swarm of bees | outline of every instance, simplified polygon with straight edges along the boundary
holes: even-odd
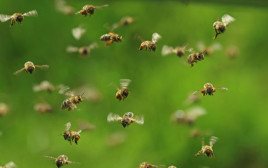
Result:
[[[34,110],[35,110],[41,114],[48,113],[54,112],[53,111],[53,107],[47,103],[39,103],[34,106]]]
[[[12,162],[7,162],[9,163],[5,164],[5,166],[0,166],[0,168],[16,168],[17,167],[15,163],[11,161]]]
[[[215,31],[216,34],[215,35],[213,38],[215,40],[219,34],[221,34],[225,32],[226,28],[227,25],[232,22],[236,20],[231,16],[227,14],[226,14],[224,15],[223,15],[221,19],[223,20],[221,21],[217,21],[213,23],[213,27]]]
[[[205,109],[204,109],[200,107],[195,107],[190,109],[186,112],[185,112],[182,110],[177,110],[172,116],[172,120],[175,122],[189,125],[193,125],[197,118],[199,118],[201,116],[205,115],[206,113]]]
[[[73,95],[75,94],[71,91],[65,92],[70,89],[68,88],[70,87],[64,86],[60,86],[62,88],[59,91],[60,94],[63,94],[69,97],[70,98],[65,99],[62,104],[61,107],[63,110],[68,109],[68,111],[72,110],[78,107],[76,105],[82,102],[83,100],[82,95]]]
[[[65,155],[61,155],[57,157],[57,158],[49,156],[45,156],[46,158],[55,160],[55,163],[58,168],[60,168],[62,166],[69,164],[73,164],[76,162],[69,161],[67,156]]]
[[[49,66],[47,65],[34,65],[34,63],[29,61],[28,61],[24,64],[24,68],[21,69],[15,72],[14,71],[14,75],[16,75],[23,71],[28,72],[29,72],[31,75],[33,71],[37,68],[46,69],[44,68],[49,68]]]
[[[107,7],[110,5],[106,4],[101,6],[87,5],[83,6],[82,10],[79,11],[75,14],[80,14],[86,16],[89,14],[89,16],[93,15],[94,14],[96,9],[105,8],[103,7]]]
[[[120,121],[122,125],[124,128],[135,122],[136,123],[142,125],[144,124],[144,120],[143,116],[141,117],[135,117],[134,119],[134,114],[132,112],[128,112],[124,114],[123,117],[118,116],[120,115],[109,113],[109,114],[107,118],[107,121],[110,122],[116,122]]]
[[[98,47],[97,43],[93,43],[88,46],[76,47],[72,46],[68,46],[67,48],[67,52],[70,53],[77,52],[81,55],[80,56],[86,57],[89,56],[90,53],[92,49],[94,49]]]
[[[33,91],[37,92],[42,91],[46,91],[50,93],[54,91],[55,90],[55,86],[53,85],[48,81],[45,80],[43,81],[38,85],[36,85],[33,87]]]
[[[8,15],[0,14],[0,20],[1,22],[5,22],[9,20],[11,20],[11,25],[9,26],[13,26],[16,22],[20,24],[21,24],[21,23],[24,19],[25,16],[37,16],[38,14],[36,10],[31,10],[33,11],[30,11],[26,13],[15,13],[12,15]]]
[[[204,88],[200,90],[195,91],[193,94],[203,93],[202,94],[204,95],[202,96],[208,95],[213,96],[214,92],[216,92],[216,89],[219,90],[227,91],[228,89],[229,88],[219,87],[215,87],[210,83],[206,83],[205,85],[204,83]]]
[[[214,136],[213,135],[210,139],[209,145],[205,145],[204,138],[202,141],[202,148],[195,156],[197,157],[201,155],[201,154],[203,155],[212,158],[210,157],[214,157],[213,149],[213,145],[215,144],[218,139],[218,138]]]
[[[120,83],[121,87],[120,89],[118,88],[116,93],[115,95],[116,99],[118,99],[120,101],[126,99],[128,97],[129,91],[127,88],[129,84],[131,81],[130,79],[120,79]]]
[[[180,57],[184,56],[186,52],[190,52],[194,49],[191,48],[187,49],[187,45],[182,46],[178,46],[175,48],[165,45],[164,45],[162,49],[162,55],[165,56],[169,55],[170,54],[175,54],[179,57]]]
[[[0,117],[3,116],[5,116],[9,111],[9,106],[8,105],[4,103],[0,103]]]
[[[75,131],[70,130],[71,126],[71,124],[69,121],[66,125],[65,132],[63,134],[64,139],[70,142],[70,144],[72,144],[72,140],[73,142],[74,140],[77,145],[79,138],[80,140],[80,134],[82,131],[83,130]]]
[[[140,46],[139,49],[139,50],[143,50],[144,47],[145,49],[146,50],[151,51],[155,51],[157,46],[156,43],[160,38],[161,40],[161,36],[157,33],[153,33],[152,36],[152,41],[146,41],[140,40],[143,41]]]

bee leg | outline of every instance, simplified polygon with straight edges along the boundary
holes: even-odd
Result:
[[[202,152],[202,150],[201,150],[196,154],[195,155],[196,157],[200,156],[200,155]]]

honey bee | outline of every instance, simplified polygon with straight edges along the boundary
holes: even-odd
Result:
[[[129,125],[135,122],[136,123],[142,125],[144,124],[144,119],[142,115],[142,117],[134,118],[134,114],[132,112],[128,112],[124,114],[123,117],[118,116],[120,115],[109,113],[109,114],[107,118],[107,121],[110,122],[115,122],[120,121],[122,125],[124,128]]]
[[[53,110],[52,106],[51,106],[47,103],[39,103],[34,106],[34,110],[35,110],[41,114],[53,112]]]
[[[210,83],[206,83],[205,85],[204,83],[204,88],[200,90],[195,91],[193,94],[195,94],[202,93],[204,97],[206,95],[212,95],[213,97],[213,93],[217,90],[221,90],[226,91],[228,90],[228,88],[220,87],[212,87],[214,86]]]
[[[7,162],[9,163],[5,164],[5,166],[0,166],[0,168],[16,168],[17,167],[15,163],[11,161],[12,162]]]
[[[224,15],[223,15],[221,19],[223,20],[221,21],[217,21],[213,23],[213,27],[216,33],[216,35],[212,38],[215,40],[219,34],[224,33],[226,29],[226,26],[230,23],[236,20],[231,16],[227,14],[226,14]]]
[[[117,89],[116,96],[115,94],[116,100],[117,98],[120,102],[123,98],[123,100],[127,98],[129,93],[129,90],[127,88],[129,84],[131,81],[130,79],[120,79],[120,81],[121,89]]]
[[[229,59],[232,59],[237,58],[240,52],[238,47],[234,46],[229,46],[226,50],[226,54]]]
[[[122,36],[118,34],[116,34],[112,32],[110,32],[110,33],[102,35],[100,38],[101,41],[105,41],[106,42],[106,46],[109,46],[113,43],[117,42],[121,42],[122,40]]]
[[[0,103],[0,117],[3,116],[5,116],[9,111],[9,106],[8,105],[4,103]]]
[[[89,56],[90,53],[92,49],[94,49],[98,47],[97,43],[93,43],[88,46],[76,47],[72,46],[68,46],[67,48],[67,52],[71,53],[73,52],[77,52],[82,56],[84,57]]]
[[[198,63],[196,62],[204,60],[204,56],[203,52],[193,52],[187,57],[187,61],[191,66],[192,67],[195,65],[192,63]]]
[[[120,132],[115,132],[117,133],[113,133],[107,136],[106,141],[107,146],[110,147],[114,147],[119,145],[123,143],[124,143],[125,139],[126,139],[126,135],[124,133]]]
[[[172,53],[176,54],[178,57],[181,57],[185,55],[185,52],[191,52],[192,50],[192,48],[188,49],[186,49],[187,47],[187,45],[182,46],[178,46],[175,48],[165,45],[164,45],[162,49],[162,55],[165,56],[166,56]]]
[[[124,17],[118,22],[114,24],[113,24],[112,28],[115,29],[121,26],[124,26],[132,24],[134,22],[135,18],[127,16],[125,17]]]
[[[96,103],[100,101],[101,99],[101,93],[96,88],[85,86],[81,86],[83,87],[80,87],[74,90],[75,93],[78,93],[83,91],[83,99],[84,99],[92,103]]]
[[[64,95],[69,96],[69,98],[63,101],[62,105],[61,106],[62,109],[65,110],[63,109],[68,109],[68,111],[72,110],[78,107],[76,105],[83,101],[82,95],[73,95],[75,94],[71,91],[66,92],[69,88],[69,87],[61,85],[60,86],[61,89],[59,91],[60,94],[66,94]]]
[[[38,85],[36,85],[33,87],[33,91],[37,92],[42,91],[46,91],[50,93],[54,91],[55,90],[55,86],[53,85],[48,81],[45,80],[43,81]]]
[[[201,155],[202,154],[205,156],[207,156],[211,158],[212,157],[214,157],[213,150],[213,146],[218,139],[217,137],[213,136],[211,136],[210,141],[210,145],[205,145],[204,140],[203,138],[202,143],[202,148],[195,156],[197,157]]]
[[[13,26],[16,22],[21,24],[21,23],[24,19],[25,16],[37,16],[38,14],[36,10],[31,10],[33,11],[30,11],[26,13],[15,13],[12,15],[8,15],[0,14],[0,20],[1,22],[5,22],[11,19],[11,25],[9,26]]]
[[[49,66],[47,65],[34,65],[33,62],[28,61],[24,64],[24,68],[21,69],[15,72],[14,75],[16,75],[23,71],[28,72],[29,72],[31,75],[33,71],[37,68],[41,68],[41,69],[45,68],[49,68]]]
[[[139,167],[140,168],[154,168],[161,167],[163,166],[153,165],[147,162],[144,162],[140,164]]]
[[[201,116],[205,115],[206,113],[205,109],[204,109],[200,107],[196,107],[192,108],[186,111],[186,112],[182,110],[178,110],[172,115],[172,119],[174,122],[190,125],[190,126],[193,125],[197,118],[199,118]]]
[[[205,46],[203,42],[199,42],[197,46],[198,46],[198,48],[204,55],[208,56],[214,53],[214,51],[220,50],[221,49],[221,45],[218,43],[213,43],[213,44],[209,46]]]
[[[106,4],[105,5],[99,6],[87,5],[83,6],[82,10],[79,11],[75,14],[80,14],[86,16],[87,16],[88,13],[90,17],[92,15],[93,15],[95,11],[95,9],[97,9],[107,7],[110,5]]]
[[[72,29],[72,34],[75,39],[78,40],[86,33],[86,29],[84,29],[84,28],[80,26]]]
[[[69,121],[66,125],[66,128],[64,133],[63,134],[64,139],[70,142],[70,144],[72,144],[72,140],[73,142],[74,140],[77,145],[79,138],[80,140],[80,134],[82,131],[83,130],[76,131],[72,131],[70,130],[71,124]]]
[[[161,36],[157,33],[153,33],[152,36],[152,41],[143,41],[140,46],[139,49],[139,50],[143,50],[141,49],[145,48],[145,50],[152,51],[150,50],[155,51],[157,46],[156,43],[160,38],[161,40]]]
[[[69,164],[73,164],[77,162],[75,162],[69,161],[67,156],[65,155],[61,155],[57,157],[57,158],[49,156],[45,156],[46,158],[55,160],[55,163],[58,168],[61,168],[59,167]]]
[[[55,0],[55,6],[58,11],[66,15],[70,15],[74,14],[74,8],[72,6],[68,5],[66,5],[66,1],[64,0]]]

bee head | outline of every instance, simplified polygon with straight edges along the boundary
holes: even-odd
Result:
[[[115,38],[117,38],[117,41],[122,41],[122,37],[123,36],[119,35]]]
[[[200,60],[204,60],[204,54],[201,52],[197,54],[197,59]]]
[[[152,44],[151,44],[149,48],[153,51],[157,50],[156,49],[156,44],[154,43]]]
[[[185,51],[184,50],[179,48],[179,50],[178,48],[176,54],[178,57],[182,57],[185,53]]]
[[[83,47],[79,49],[79,51],[80,55],[85,56],[87,56],[89,53],[89,49],[87,47]]]
[[[63,160],[62,159],[58,159],[56,162],[57,167],[60,168],[62,165],[63,167]]]
[[[212,149],[208,148],[203,152],[209,157],[212,157],[213,156],[213,152]]]
[[[123,97],[127,98],[125,97],[127,97],[129,93],[128,89],[124,89],[122,92]]]
[[[78,101],[81,102],[82,102],[83,98],[82,100],[82,96],[78,96]]]
[[[63,136],[65,140],[71,135],[69,133],[65,132],[63,135]]]
[[[124,128],[129,125],[129,119],[127,118],[123,118],[121,123]]]
[[[17,22],[21,23],[23,21],[24,17],[21,13],[17,13],[15,19]]]
[[[86,13],[90,13],[88,14],[93,15],[95,11],[95,8],[93,6],[89,6],[86,11],[88,12]]]
[[[28,66],[26,70],[28,72],[32,74],[32,73],[35,69],[35,67],[33,66]]]

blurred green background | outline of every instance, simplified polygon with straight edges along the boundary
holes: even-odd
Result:
[[[47,155],[56,157],[61,154],[67,155],[71,161],[75,161],[81,163],[76,165],[68,165],[64,167],[90,167],[99,168],[108,167],[113,168],[120,167],[133,168],[138,167],[141,162],[145,161],[158,165],[174,165],[180,168],[187,167],[247,168],[268,167],[267,98],[268,89],[267,46],[268,33],[267,28],[268,10],[264,7],[244,6],[243,4],[205,3],[188,2],[187,4],[173,1],[97,1],[93,2],[72,0],[66,2],[78,11],[83,5],[90,3],[96,5],[109,4],[108,8],[96,10],[95,14],[91,17],[85,17],[80,15],[66,16],[56,10],[53,1],[17,0],[8,1],[2,0],[0,4],[0,13],[9,14],[37,9],[39,17],[26,17],[21,26],[17,24],[10,28],[9,22],[0,24],[0,102],[4,102],[10,106],[11,110],[6,116],[0,118],[0,130],[3,134],[0,138],[0,166],[13,160],[19,168],[40,167],[56,167],[53,161],[42,157]],[[213,41],[214,31],[212,25],[215,20],[227,12],[237,20],[230,24],[224,34],[219,35],[216,41],[222,45],[222,51],[217,51],[210,57],[205,57],[204,61],[199,62],[192,68],[184,63],[186,56],[180,59],[174,55],[162,57],[161,50],[163,45],[177,46],[189,43],[190,47],[196,48],[197,42],[202,41],[209,46]],[[78,105],[79,110],[67,111],[60,110],[60,105],[66,97],[57,93],[33,92],[32,87],[44,80],[48,80],[53,84],[64,84],[74,88],[87,84],[96,88],[100,91],[102,99],[97,103],[92,103],[85,101]],[[184,102],[188,94],[203,87],[205,82],[210,82],[217,86],[223,86],[228,88],[229,92],[216,92],[214,96],[203,97],[197,105],[204,107],[208,114],[200,118],[193,127],[177,124],[170,122],[170,116],[178,109],[186,110],[193,106],[186,106]],[[191,138],[187,135],[192,128],[196,128],[203,130],[211,130],[212,135],[219,137],[219,141],[215,144],[214,149],[215,158],[199,157],[195,159],[194,155],[201,149],[201,138]],[[83,132],[78,145],[71,145],[60,136],[64,131],[64,124],[70,121],[74,130],[78,128],[77,119],[84,119],[97,126],[96,130],[91,132]],[[115,32],[123,36],[123,41],[107,47],[99,39],[102,34],[108,33],[103,24],[110,25],[120,20],[124,16],[132,16],[138,18],[133,24],[126,27],[120,27]],[[119,123],[107,123],[106,117],[110,111],[122,115],[128,111],[132,111],[136,115],[144,115],[145,121],[144,125],[133,124],[124,129]],[[109,87],[110,82],[118,85],[121,78],[130,78],[132,82],[129,87],[131,92],[128,98],[124,101],[119,102],[114,96],[116,91],[113,87]],[[66,54],[66,46],[71,45],[77,46],[86,45],[96,41],[100,47],[92,51],[90,58],[81,58],[76,54]],[[138,34],[146,40],[150,40],[153,32],[158,32],[162,37],[157,44],[156,52],[138,51],[140,42],[133,37]],[[37,64],[47,64],[51,67],[46,72],[38,69],[32,74],[22,73],[14,77],[12,73],[21,68],[26,61],[31,61]],[[40,101],[40,96],[55,108],[54,113],[41,115],[33,109],[34,104]],[[118,131],[126,134],[125,142],[115,147],[107,147],[106,142],[107,136]],[[229,45],[236,45],[240,50],[240,55],[235,59],[231,60],[226,57],[225,50]],[[82,24],[87,30],[86,34],[78,41],[72,37],[71,29]],[[209,136],[205,136],[206,144],[209,140]]]

